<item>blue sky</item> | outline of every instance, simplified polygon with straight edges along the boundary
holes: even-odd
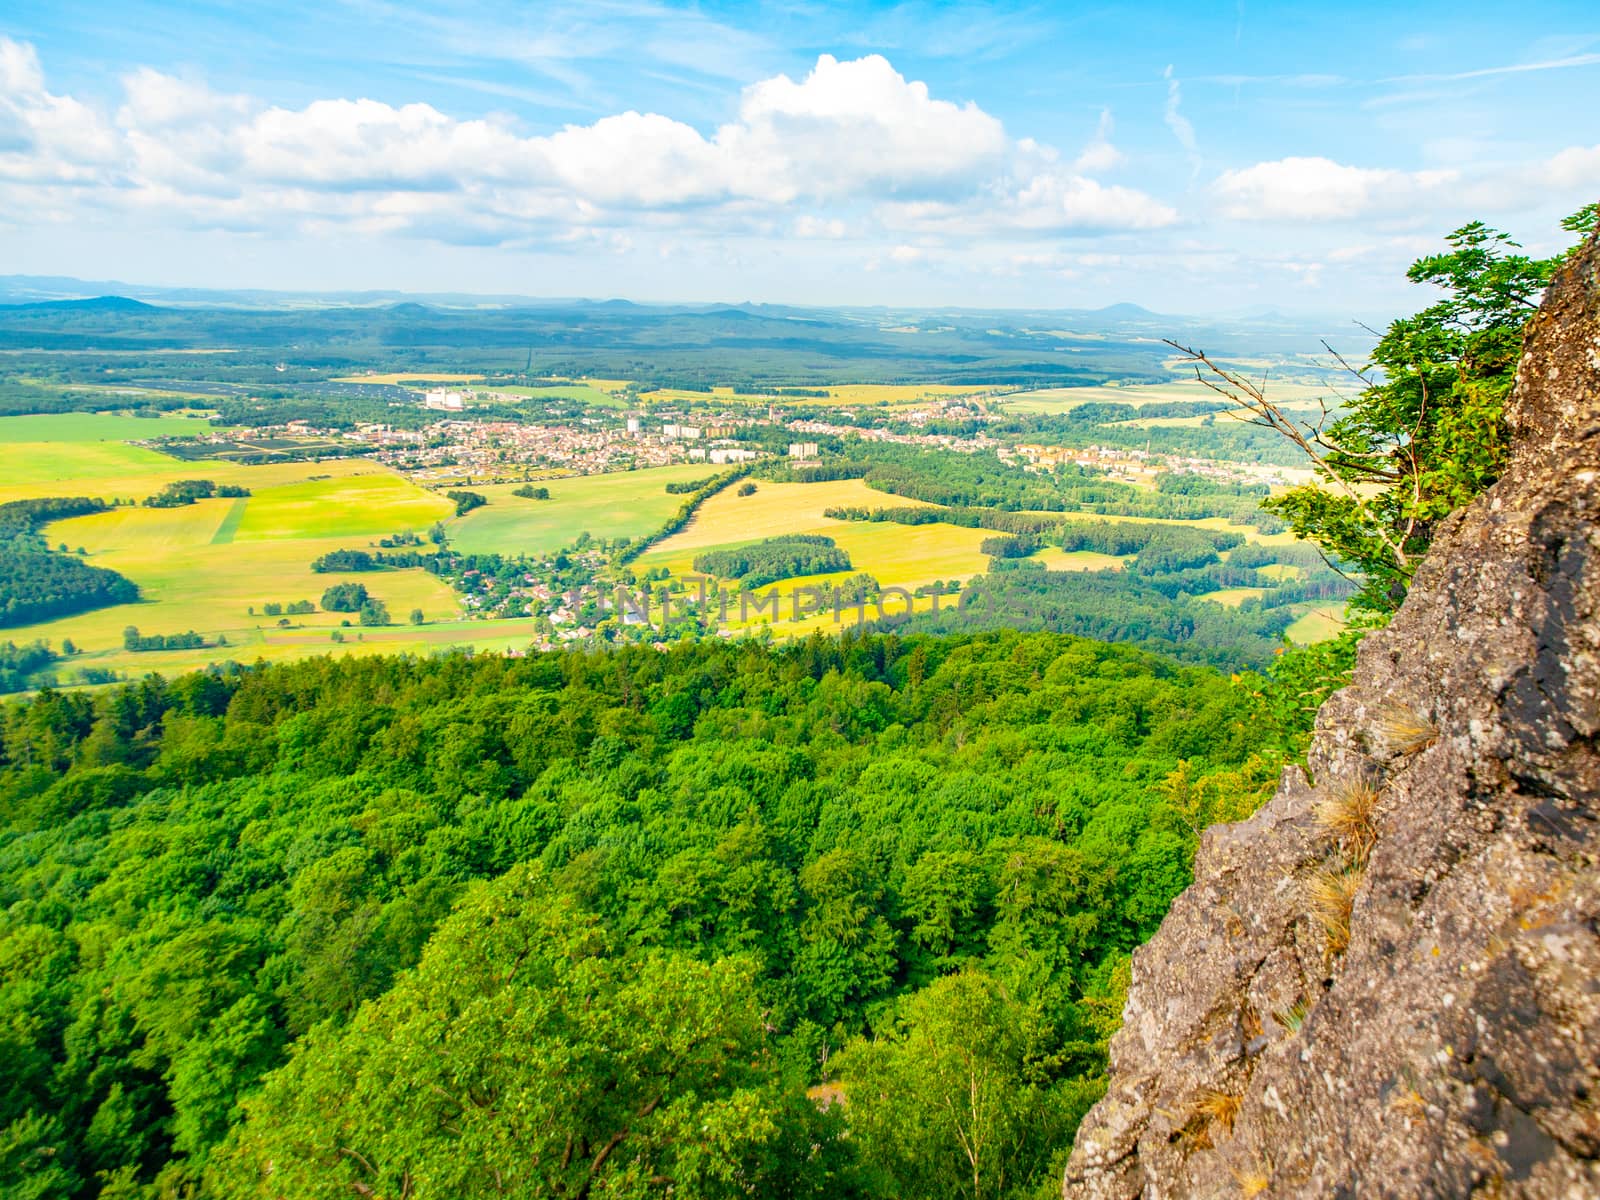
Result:
[[[1563,243],[1558,218],[1600,194],[1600,14],[1593,4],[1343,4],[687,4],[631,2],[403,5],[371,0],[263,5],[11,1],[0,22],[0,271],[220,287],[345,288],[860,304],[1079,307],[1129,300],[1172,312],[1272,308],[1379,314],[1415,304],[1402,269],[1455,224],[1480,216],[1541,251]]]

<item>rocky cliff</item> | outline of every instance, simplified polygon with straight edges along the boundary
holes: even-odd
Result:
[[[1249,821],[1207,831],[1194,876],[1153,940],[1136,954],[1124,1026],[1111,1044],[1112,1087],[1082,1125],[1064,1180],[1065,1197],[1600,1197],[1600,616],[1600,239],[1593,239],[1554,282],[1531,328],[1508,415],[1516,441],[1513,467],[1494,488],[1447,522],[1390,627],[1365,639],[1352,683],[1322,707],[1307,773],[1288,771],[1275,798]]]

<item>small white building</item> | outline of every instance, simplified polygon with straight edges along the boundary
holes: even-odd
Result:
[[[815,443],[790,443],[788,449],[789,458],[803,459],[816,458],[819,453],[819,445]]]
[[[458,411],[462,410],[464,406],[464,395],[459,391],[448,391],[441,389],[432,389],[425,393],[424,403],[426,408],[431,410]]]

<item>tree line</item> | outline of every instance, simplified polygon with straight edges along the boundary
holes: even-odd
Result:
[[[693,569],[699,573],[737,580],[747,588],[755,588],[784,579],[853,569],[849,554],[837,546],[832,538],[822,535],[789,534],[730,549],[708,551],[694,556]]]
[[[165,508],[191,505],[202,499],[217,497],[228,498],[243,498],[251,495],[250,489],[239,485],[217,484],[208,478],[172,481],[164,485],[160,491],[144,500],[143,505],[149,508]]]
[[[85,497],[26,499],[0,504],[0,627],[23,625],[137,600],[140,592],[134,583],[113,570],[90,565],[74,555],[51,549],[38,531],[48,522],[105,511],[110,507],[102,500]]]

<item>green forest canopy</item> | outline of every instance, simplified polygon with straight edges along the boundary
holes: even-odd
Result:
[[[1304,732],[1300,679],[1283,694],[1124,648],[1046,633],[816,639],[782,649],[718,643],[528,657],[342,658],[130,684],[96,694],[48,692],[0,711],[0,1053],[8,1065],[0,1095],[0,1190],[12,1196],[171,1195],[202,1181],[206,1195],[399,1196],[658,1194],[668,1179],[685,1195],[970,1195],[1028,1195],[1098,1091],[1131,949],[1150,934],[1187,876],[1199,828],[1258,803]],[[935,1115],[965,1039],[981,1039],[991,1100],[980,1120],[1010,1148],[974,1167],[959,1147],[970,1132]],[[892,1081],[902,1116],[874,1101]]]

